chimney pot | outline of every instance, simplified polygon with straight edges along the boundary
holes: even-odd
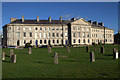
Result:
[[[48,18],[49,22],[51,22],[51,16]]]
[[[24,16],[22,16],[22,22],[24,22]]]
[[[103,26],[104,26],[103,22],[99,23],[98,24],[98,25]]]
[[[39,22],[39,16],[37,16],[37,22]]]
[[[93,24],[96,25],[97,25],[97,21],[94,21]]]
[[[12,22],[16,20],[18,19],[16,18],[12,18],[11,17],[10,22]]]
[[[62,17],[60,17],[60,21],[62,21]]]
[[[87,21],[91,24],[92,24],[92,20]]]
[[[75,18],[70,19],[74,21],[77,19]]]

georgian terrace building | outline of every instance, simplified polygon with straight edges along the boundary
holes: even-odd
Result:
[[[38,15],[36,20],[30,20],[24,19],[24,16],[22,16],[22,19],[12,18],[10,23],[3,26],[3,45],[8,46],[25,46],[26,43],[31,43],[31,45],[65,45],[69,44],[71,45],[80,44],[84,44],[91,45],[92,43],[93,42],[97,44],[100,42],[104,43],[111,44],[114,42],[114,30],[112,29],[110,29],[104,26],[103,23],[98,23],[97,25],[97,22],[87,21],[82,18],[75,20],[77,19],[73,18],[70,20],[62,20],[62,18],[61,16],[59,20],[51,20],[51,17],[48,18],[48,20],[39,20],[39,16]]]

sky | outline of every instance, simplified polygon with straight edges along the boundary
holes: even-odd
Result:
[[[10,19],[11,17],[21,19],[23,14],[26,20],[27,19],[36,19],[38,15],[40,19],[48,19],[48,18],[50,15],[52,19],[59,19],[60,15],[61,16],[66,20],[70,19],[74,17],[78,18],[76,19],[82,18],[86,20],[90,20],[99,22],[103,22],[105,26],[111,29],[113,29],[116,31],[113,33],[117,33],[118,29],[118,3],[116,2],[3,2],[2,5],[2,26],[4,26],[6,24],[10,23]],[[1,28],[0,28],[1,31],[3,29]]]

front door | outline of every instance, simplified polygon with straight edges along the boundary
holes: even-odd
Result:
[[[66,41],[66,46],[67,44],[67,39]]]
[[[48,40],[48,45],[50,45],[50,40]]]
[[[36,39],[35,43],[37,47],[38,44],[38,41]]]
[[[19,39],[17,42],[17,46],[21,45],[20,44]]]

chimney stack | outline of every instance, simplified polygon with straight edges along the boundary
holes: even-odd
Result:
[[[39,22],[39,16],[37,16],[37,22]]]
[[[12,22],[16,20],[18,19],[16,18],[12,18],[11,17],[10,22]]]
[[[93,24],[96,25],[97,25],[97,21],[94,21]]]
[[[70,19],[74,21],[77,19],[75,18]]]
[[[51,22],[51,16],[48,18],[49,22]]]
[[[24,16],[22,16],[22,22],[24,22]]]
[[[98,25],[103,26],[104,26],[103,22],[99,23],[98,24]]]
[[[91,24],[92,24],[92,20],[87,21]]]
[[[62,17],[60,17],[60,21],[62,21]]]

